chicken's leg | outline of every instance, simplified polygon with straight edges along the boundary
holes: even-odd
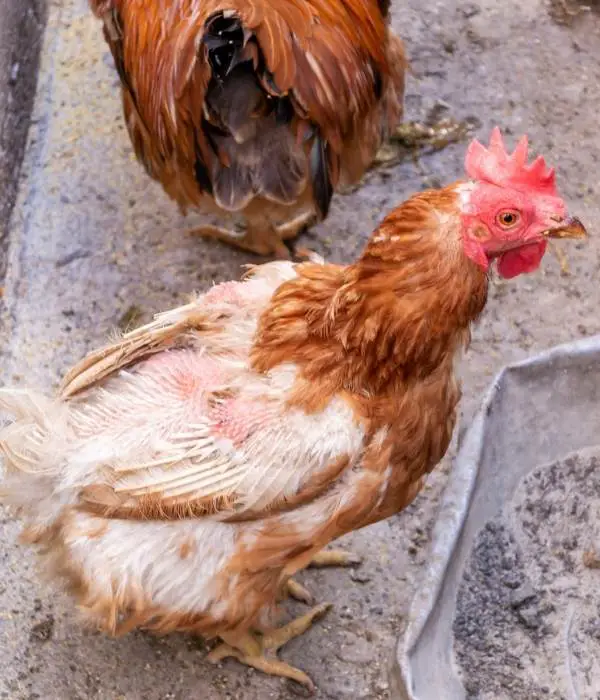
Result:
[[[353,553],[340,550],[323,550],[314,555],[307,568],[344,567],[348,567],[360,564],[363,558]],[[311,605],[314,601],[314,597],[307,588],[293,579],[289,579],[286,584],[287,588],[287,593],[294,599]]]
[[[265,673],[290,678],[314,691],[314,684],[306,673],[278,659],[276,654],[279,649],[292,639],[301,635],[315,622],[322,618],[331,607],[332,603],[324,603],[315,607],[306,614],[296,619],[284,626],[261,635],[256,635],[249,633],[242,635],[237,635],[225,633],[221,635],[224,642],[211,651],[207,658],[213,663],[218,663],[228,657],[233,657],[242,663]]]

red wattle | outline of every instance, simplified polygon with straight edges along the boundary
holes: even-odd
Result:
[[[497,262],[497,268],[501,277],[509,279],[515,277],[520,274],[532,272],[538,268],[540,264],[546,249],[547,241],[538,241],[506,252],[500,255]]]

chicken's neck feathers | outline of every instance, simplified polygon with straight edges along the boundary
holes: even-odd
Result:
[[[252,356],[254,368],[264,372],[284,361],[297,362],[305,379],[311,382],[324,381],[337,391],[345,390],[364,395],[380,394],[398,379],[403,382],[427,377],[469,342],[469,326],[484,309],[487,292],[487,274],[464,254],[461,240],[459,199],[460,184],[441,190],[417,195],[389,215],[376,230],[359,260],[348,266],[304,264],[297,267],[298,276],[280,287],[260,319]]]

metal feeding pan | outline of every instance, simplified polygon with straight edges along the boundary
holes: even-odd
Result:
[[[508,504],[520,499],[528,479],[553,464],[559,480],[573,467],[567,456],[578,452],[588,459],[590,452],[600,453],[600,335],[557,347],[502,370],[491,386],[481,408],[462,440],[434,530],[428,568],[412,604],[406,632],[398,645],[393,678],[397,696],[405,700],[463,700],[474,693],[465,690],[464,669],[457,661],[455,633],[461,593],[482,532],[506,512]],[[570,643],[561,649],[558,644],[559,667],[564,663],[566,689],[555,697],[591,698],[600,697],[598,685],[594,685],[589,692],[579,690],[568,659]],[[576,487],[577,507],[600,511],[599,500],[585,495]],[[576,587],[584,571],[580,567],[581,544],[576,542],[572,548],[580,548],[571,564]],[[476,697],[510,698],[526,697],[509,691],[484,692]],[[564,630],[560,625],[549,626],[550,633],[569,637],[573,614]],[[591,473],[595,482],[597,495],[599,479],[595,456],[586,473],[587,484]],[[489,566],[489,581],[502,575],[501,567]],[[551,602],[550,609],[560,613],[563,607],[559,597]],[[597,596],[587,596],[596,607],[596,627],[600,630]],[[597,522],[586,526],[597,538],[599,516],[595,515]],[[590,571],[596,586],[600,585],[600,571]],[[554,698],[552,686],[540,688],[547,697]],[[533,574],[535,586],[543,586],[543,578]],[[486,634],[499,636],[491,625]],[[569,601],[578,597],[571,587]],[[538,546],[549,555],[551,547]],[[536,556],[536,548],[530,551],[529,559]],[[537,517],[543,528],[546,517]],[[517,667],[524,667],[517,658]]]

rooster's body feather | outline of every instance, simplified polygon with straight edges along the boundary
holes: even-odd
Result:
[[[371,162],[385,134],[401,118],[405,65],[402,43],[390,31],[377,1],[333,0],[141,0],[91,0],[93,10],[105,20],[105,34],[121,79],[126,122],[138,158],[182,208],[196,207],[243,215],[251,226],[272,226],[306,211],[324,219],[335,187],[357,181]],[[263,232],[262,243],[270,247]]]

